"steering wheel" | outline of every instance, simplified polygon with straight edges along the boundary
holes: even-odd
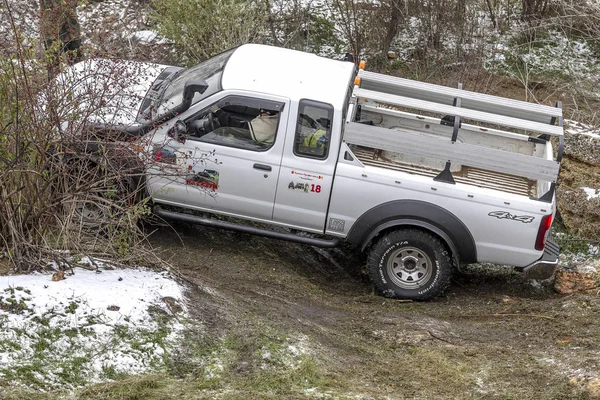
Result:
[[[205,117],[206,124],[205,125],[205,131],[207,132],[211,132],[220,127],[220,124],[218,119],[215,114],[211,111],[209,111]]]

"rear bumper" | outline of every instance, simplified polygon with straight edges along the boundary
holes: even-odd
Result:
[[[555,273],[558,263],[558,258],[560,251],[560,247],[555,243],[548,239],[546,243],[544,252],[541,258],[535,262],[523,268],[522,272],[527,279],[534,279],[541,280],[550,278]]]

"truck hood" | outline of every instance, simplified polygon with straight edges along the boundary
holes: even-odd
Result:
[[[124,60],[100,59],[91,59],[73,65],[57,76],[52,92],[59,105],[59,114],[68,126],[78,125],[73,122],[129,126],[138,124],[140,107],[151,86],[156,86],[170,75],[182,68],[156,64]]]

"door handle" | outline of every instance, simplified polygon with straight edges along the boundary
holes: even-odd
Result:
[[[255,163],[253,167],[255,169],[266,171],[271,171],[272,169],[272,167],[268,165],[263,164]]]

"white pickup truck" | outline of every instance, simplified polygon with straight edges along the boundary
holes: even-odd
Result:
[[[562,110],[559,103],[555,108],[368,72],[350,63],[280,48],[248,44],[219,55],[189,69],[158,66],[147,80],[147,92],[128,128],[104,126],[100,129],[121,129],[138,136],[144,155],[146,189],[156,205],[155,213],[161,217],[235,230],[322,247],[334,247],[343,239],[367,253],[370,278],[383,296],[420,300],[431,299],[448,287],[453,266],[477,262],[511,265],[535,278],[547,278],[555,272],[559,249],[549,238],[555,209],[555,188],[563,146]],[[210,215],[231,216],[251,223],[234,222]],[[556,157],[550,140],[554,137],[558,146]]]

